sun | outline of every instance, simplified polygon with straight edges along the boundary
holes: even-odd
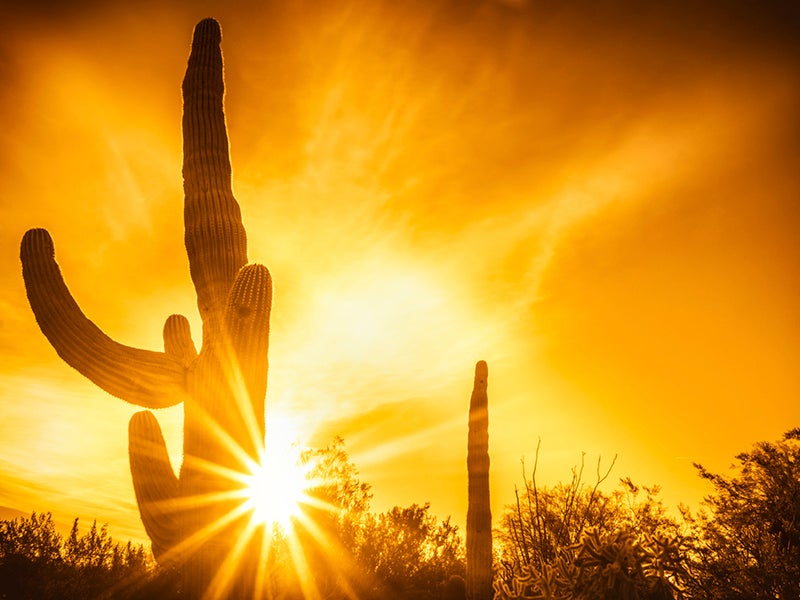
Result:
[[[252,464],[250,473],[244,478],[245,488],[245,507],[252,512],[251,519],[255,525],[278,526],[287,531],[291,529],[293,520],[301,515],[301,507],[306,498],[306,492],[310,485],[308,478],[308,466],[304,465],[301,456],[302,452],[298,438],[289,420],[281,418],[270,420],[267,435],[267,443],[260,464]]]

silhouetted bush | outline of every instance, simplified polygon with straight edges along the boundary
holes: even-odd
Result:
[[[342,440],[337,437],[329,447],[307,452],[303,459],[312,466],[309,476],[312,486],[308,493],[310,498],[294,525],[296,538],[303,552],[291,551],[291,540],[281,532],[274,532],[268,561],[269,585],[273,594],[283,593],[289,598],[302,598],[310,585],[321,597],[333,599],[357,597],[361,600],[425,599],[436,600],[445,597],[449,580],[455,576],[463,583],[464,567],[463,544],[456,527],[447,519],[441,522],[429,512],[429,504],[397,507],[382,513],[370,512],[370,486],[359,480],[357,470],[347,454]],[[303,581],[303,572],[308,579]]]
[[[609,476],[612,466],[602,472],[599,460],[593,485],[584,484],[584,463],[574,469],[570,483],[542,488],[536,485],[535,470],[530,480],[524,477],[524,489],[516,493],[516,504],[507,507],[496,535],[499,542],[499,560],[495,582],[496,598],[503,600],[554,598],[566,600],[669,600],[682,597],[686,540],[677,521],[669,517],[657,496],[659,489],[637,486],[629,479],[621,480],[620,488],[608,495],[598,487]]]
[[[464,577],[464,550],[458,528],[450,523],[449,519],[439,522],[434,516],[429,514],[429,503],[404,508],[396,507],[386,512],[375,515],[367,515],[361,523],[362,529],[356,557],[358,562],[374,579],[373,596],[380,598],[404,598],[435,599],[442,595],[449,579],[454,576]]]
[[[701,600],[797,600],[800,596],[800,429],[789,430],[778,443],[760,442],[750,451],[736,456],[735,475],[728,476],[711,473],[701,465],[697,465],[700,476],[712,484],[714,491],[704,502],[706,509],[696,517],[687,516],[693,526],[696,542],[691,556],[692,582],[690,588],[692,597]]]
[[[164,592],[160,597],[169,598],[168,589],[174,585],[167,573],[156,573],[148,551],[141,545],[115,543],[107,531],[107,526],[97,527],[96,521],[85,535],[78,534],[78,518],[74,522],[70,535],[65,539],[56,532],[51,513],[34,513],[30,517],[0,521],[0,598],[19,600],[118,598],[127,599],[152,598],[154,589]]]

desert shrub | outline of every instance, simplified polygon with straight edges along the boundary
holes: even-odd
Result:
[[[695,465],[701,477],[713,485],[713,492],[705,500],[703,510],[696,516],[687,515],[696,539],[690,562],[692,576],[690,588],[694,598],[728,600],[795,600],[800,598],[800,429],[789,430],[778,442],[759,442],[749,451],[738,455],[731,475],[713,474],[701,465]]]
[[[428,512],[430,507],[428,503],[405,508],[395,507],[383,513],[368,516],[362,523],[362,538],[357,551],[357,561],[373,579],[372,596],[378,598],[416,598],[421,600],[439,598],[449,583],[453,588],[453,578],[464,577],[464,556],[463,543],[456,526],[447,519],[440,521]]]
[[[337,438],[328,447],[306,451],[301,459],[309,466],[308,477],[311,485],[300,515],[294,522],[292,532],[273,530],[267,555],[266,584],[273,596],[293,599],[316,596],[333,599],[357,597],[361,600],[396,599],[436,600],[446,596],[458,598],[459,589],[463,593],[464,558],[463,543],[456,526],[447,519],[441,521],[431,514],[429,504],[395,507],[383,513],[372,512],[370,486],[359,479],[358,470],[349,458],[341,438]]]
[[[130,599],[151,597],[152,586],[158,585],[159,590],[166,592],[165,574],[156,574],[149,552],[142,546],[129,543],[123,545],[115,542],[104,525],[98,529],[96,521],[85,534],[79,535],[78,518],[74,521],[70,534],[66,539],[57,533],[51,513],[33,513],[30,517],[0,521],[0,597],[27,600],[114,598]]]
[[[523,474],[524,488],[516,491],[516,502],[505,509],[496,537],[499,543],[495,583],[496,598],[500,600],[545,598],[585,600],[626,599],[655,600],[679,598],[683,595],[687,538],[678,521],[669,516],[658,496],[658,487],[637,486],[629,479],[620,480],[620,486],[610,494],[600,490],[600,486],[609,476],[614,463],[604,471],[598,459],[595,481],[590,485],[585,482],[585,462],[574,468],[569,483],[541,488],[536,481],[537,460],[530,480]]]

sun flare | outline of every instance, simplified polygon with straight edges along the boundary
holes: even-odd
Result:
[[[246,507],[252,511],[252,519],[254,523],[270,526],[276,525],[286,530],[291,528],[293,519],[299,517],[310,483],[307,476],[309,467],[303,464],[299,439],[289,420],[281,418],[270,421],[266,447],[260,463],[252,466],[250,474],[245,478]]]

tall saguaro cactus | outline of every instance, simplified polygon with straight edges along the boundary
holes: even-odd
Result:
[[[468,472],[468,503],[466,541],[466,600],[490,600],[492,596],[492,540],[489,477],[490,460],[488,450],[488,368],[486,362],[480,361],[476,364],[473,390],[470,398],[467,460]]]
[[[223,105],[224,90],[220,27],[214,19],[205,19],[196,26],[183,87],[184,108],[183,125],[184,147],[185,243],[203,327],[201,352],[196,351],[186,319],[178,314],[168,317],[164,327],[164,353],[137,349],[114,342],[84,315],[62,279],[49,233],[41,228],[27,231],[21,243],[21,259],[28,298],[39,326],[61,358],[111,395],[151,410],[184,402],[183,462],[178,478],[173,472],[158,422],[148,410],[133,415],[129,427],[130,468],[142,520],[159,562],[183,565],[185,597],[214,596],[226,578],[236,582],[224,593],[228,597],[253,597],[247,586],[256,558],[241,539],[245,521],[237,495],[242,485],[236,474],[246,474],[252,462],[258,462],[265,435],[264,409],[272,286],[268,270],[260,264],[247,264],[246,237],[238,204],[232,194],[230,161]],[[228,573],[219,573],[222,564],[228,564]]]

